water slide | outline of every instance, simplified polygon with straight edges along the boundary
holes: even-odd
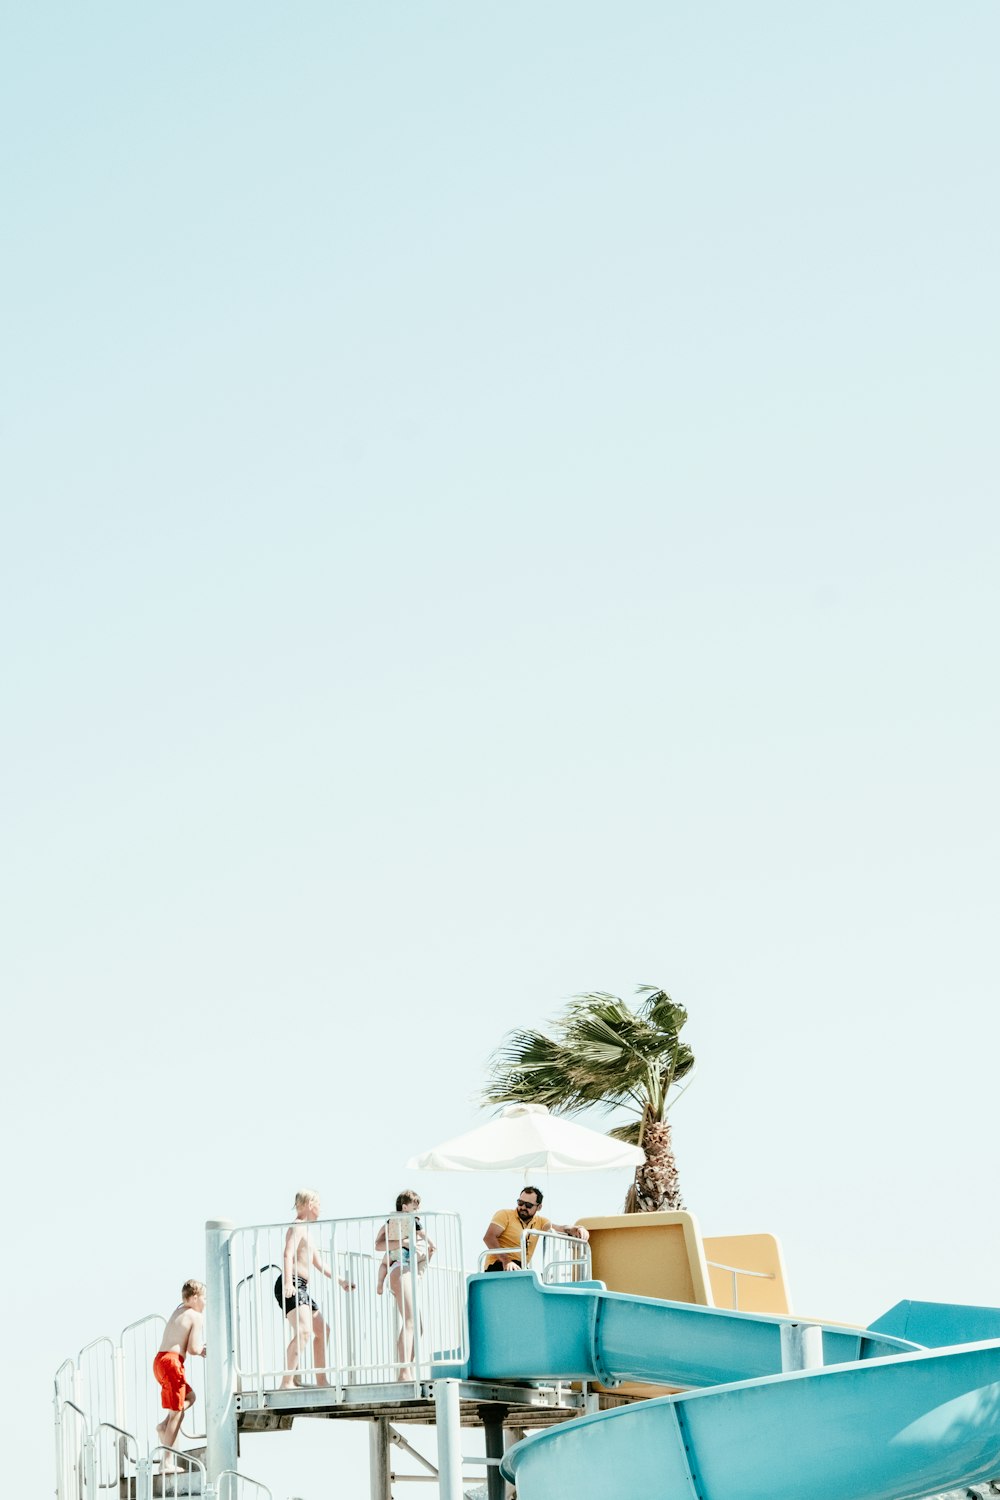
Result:
[[[472,1277],[469,1288],[471,1371],[475,1378],[585,1378],[611,1385],[622,1379],[692,1387],[681,1394],[647,1400],[548,1428],[510,1449],[503,1462],[504,1475],[517,1486],[518,1500],[550,1500],[566,1494],[578,1500],[870,1500],[911,1500],[1000,1475],[1000,1312],[904,1302],[868,1331],[823,1325],[824,1368],[781,1374],[781,1325],[793,1320],[612,1294],[597,1284],[545,1288],[528,1274]],[[898,1334],[918,1328],[954,1339],[950,1347],[919,1349]],[[994,1337],[974,1344],[960,1341],[986,1328]]]
[[[581,1379],[612,1386],[626,1380],[673,1387],[698,1388],[777,1374],[782,1371],[781,1326],[795,1320],[609,1292],[598,1282],[543,1286],[533,1272],[513,1274],[487,1273],[471,1277],[468,1284],[470,1373],[472,1379]],[[822,1324],[823,1363],[830,1365],[889,1356],[919,1347],[896,1335]]]

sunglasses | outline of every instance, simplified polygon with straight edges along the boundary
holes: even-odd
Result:
[[[519,1198],[515,1206],[520,1207],[532,1209],[537,1206],[534,1202],[530,1202]]]

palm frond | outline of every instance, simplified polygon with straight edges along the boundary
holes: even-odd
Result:
[[[677,1035],[688,1018],[685,1008],[674,1003],[663,989],[641,985],[639,992],[644,998],[636,1009],[609,992],[589,992],[573,997],[551,1034],[524,1028],[510,1032],[490,1059],[488,1080],[482,1096],[485,1103],[494,1104],[516,1101],[543,1103],[553,1110],[571,1113],[587,1107],[624,1108],[652,1119],[663,1119],[671,1089],[695,1065],[692,1051]]]

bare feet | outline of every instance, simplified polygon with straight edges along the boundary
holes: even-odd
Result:
[[[287,1376],[282,1379],[277,1388],[279,1390],[293,1390],[296,1386],[297,1382],[295,1377]]]

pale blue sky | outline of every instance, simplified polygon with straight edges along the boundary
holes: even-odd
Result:
[[[49,1375],[65,1354],[171,1299],[200,1262],[203,1219],[276,1220],[299,1185],[315,1184],[332,1212],[378,1212],[403,1184],[407,1155],[472,1123],[484,1060],[509,1025],[539,1023],[575,991],[657,981],[688,1006],[699,1075],[674,1120],[687,1200],[708,1233],[769,1229],[783,1239],[798,1310],[867,1321],[901,1296],[1000,1302],[988,1068],[996,1050],[998,382],[997,7],[989,3],[705,4],[51,4],[8,12],[0,41],[7,233],[3,349],[4,914],[6,1208],[57,1216],[58,1233],[30,1251],[43,1306],[17,1300],[6,1407],[47,1456]],[[252,1458],[277,1495],[326,1492],[299,1433]],[[426,1178],[425,1201],[463,1211],[471,1241],[512,1184]],[[552,1181],[559,1217],[615,1209],[624,1181]]]

